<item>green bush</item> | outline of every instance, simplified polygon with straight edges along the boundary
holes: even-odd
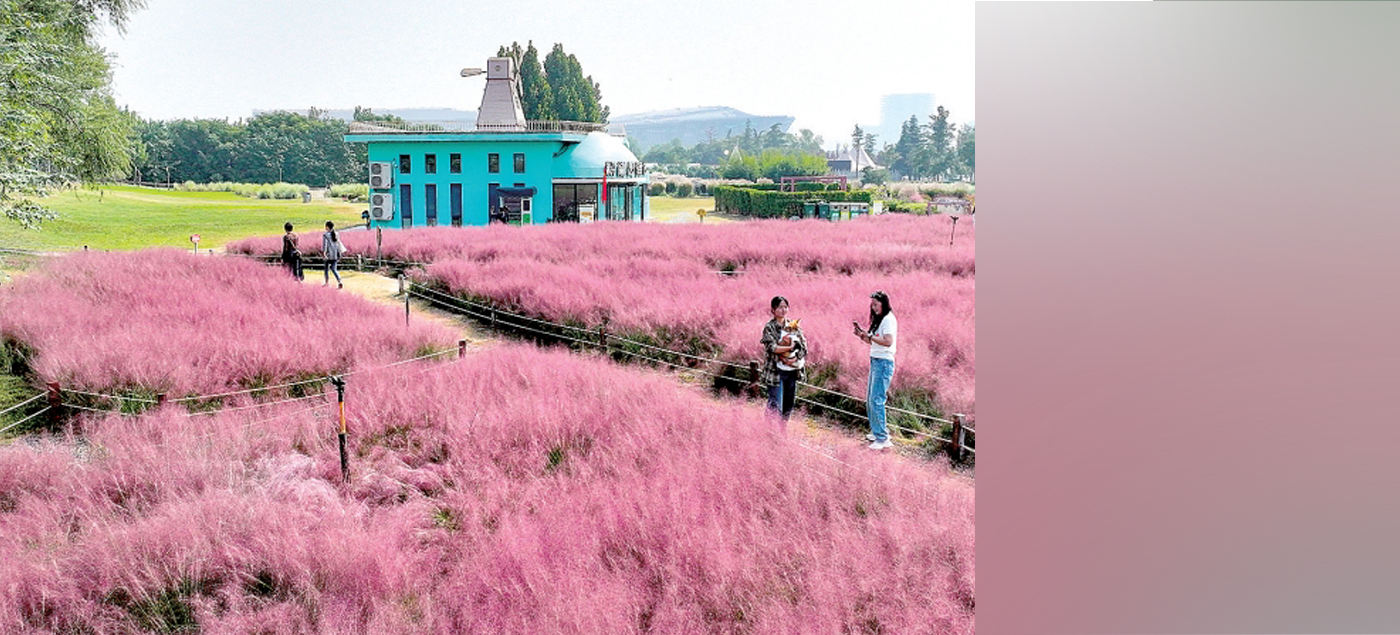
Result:
[[[238,195],[251,198],[268,199],[293,199],[300,198],[303,193],[310,191],[307,185],[285,183],[263,184],[224,182],[215,182],[204,184],[197,184],[191,181],[186,181],[175,188],[183,191],[206,192],[231,192]]]
[[[954,183],[939,183],[920,185],[920,191],[925,197],[934,198],[942,196],[949,196],[966,199],[969,196],[975,194],[975,187],[969,183],[961,182]]]
[[[666,184],[658,181],[659,182],[651,182],[648,186],[648,194],[651,196],[662,196],[666,191]]]
[[[873,193],[869,191],[828,191],[816,196],[808,192],[782,192],[754,187],[741,187],[716,185],[712,189],[715,200],[715,208],[718,212],[739,214],[762,218],[784,218],[801,213],[803,202],[818,198],[831,202],[862,202],[869,203],[873,201]]]
[[[666,194],[670,195],[674,195],[677,186],[675,182],[670,180],[667,180],[664,185],[664,190]]]
[[[333,184],[329,186],[329,195],[333,197],[345,199],[352,202],[359,201],[364,201],[368,199],[368,185],[364,183],[347,183],[343,184]]]
[[[675,195],[680,198],[690,197],[694,190],[694,186],[689,182],[681,182],[676,187]]]

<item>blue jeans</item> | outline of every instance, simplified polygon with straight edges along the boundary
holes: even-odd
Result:
[[[330,277],[333,273],[338,283],[342,283],[338,270],[339,259],[325,260],[325,269],[324,278],[326,283],[328,283]]]
[[[871,361],[867,397],[867,413],[872,434],[877,440],[882,442],[888,440],[888,433],[886,425],[886,399],[894,369],[894,364],[893,360],[872,357]]]
[[[789,418],[795,402],[796,386],[798,371],[786,371],[778,370],[777,381],[768,390],[768,409],[779,412],[784,419]]]

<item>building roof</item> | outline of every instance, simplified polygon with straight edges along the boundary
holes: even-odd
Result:
[[[858,146],[852,148],[850,147],[838,146],[837,150],[827,154],[827,159],[829,164],[836,161],[846,161],[850,162],[852,172],[859,172],[868,167],[878,169],[884,167],[877,164],[864,149]]]
[[[556,167],[567,173],[582,175],[601,175],[606,162],[638,162],[637,158],[627,147],[622,139],[602,132],[589,132],[581,143],[571,144],[555,161]]]

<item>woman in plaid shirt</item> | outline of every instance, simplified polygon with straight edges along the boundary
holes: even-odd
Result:
[[[788,344],[783,344],[783,328],[789,308],[788,301],[781,296],[775,296],[770,303],[772,318],[764,327],[761,343],[765,351],[765,363],[760,379],[768,395],[768,409],[779,412],[785,420],[789,417],[795,401],[796,382],[805,378],[805,357],[807,351],[804,336],[793,336]],[[779,368],[779,358],[788,358],[787,366],[798,366],[793,371]]]

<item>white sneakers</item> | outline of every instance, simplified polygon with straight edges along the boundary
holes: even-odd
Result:
[[[865,440],[870,441],[872,442],[876,440],[876,438],[873,434],[867,433],[865,436]]]
[[[868,447],[873,450],[880,450],[892,447],[892,442],[888,440],[882,441],[875,441],[871,443]]]

